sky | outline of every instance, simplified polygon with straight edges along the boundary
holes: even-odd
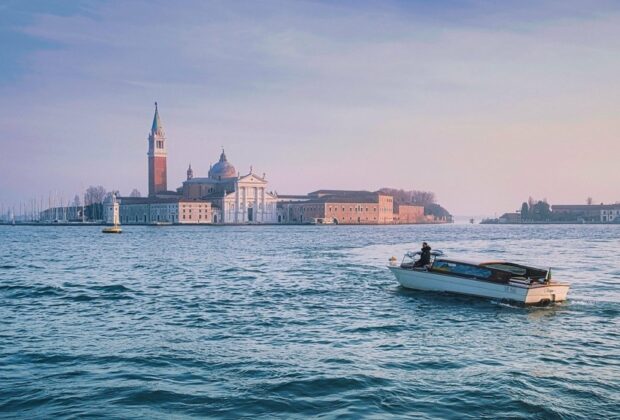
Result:
[[[147,194],[147,139],[156,100],[168,140],[168,189],[180,186],[190,161],[196,176],[205,176],[224,146],[229,161],[242,173],[265,173],[271,189],[281,194],[302,194],[321,188],[374,190],[385,187],[434,191],[439,202],[455,215],[492,215],[515,210],[530,196],[558,204],[620,201],[620,2],[598,1],[317,1],[108,1],[0,0],[0,205],[9,206],[52,195],[69,199],[92,184],[128,194],[134,187]]]

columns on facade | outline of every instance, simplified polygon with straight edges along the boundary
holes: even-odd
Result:
[[[263,187],[260,189],[261,193],[261,221],[263,222],[267,221],[265,219],[266,209],[267,211],[265,204],[265,188]]]
[[[254,220],[254,221],[258,222],[259,220],[259,211],[260,209],[258,203],[259,205],[258,188],[253,186],[252,190],[254,195],[253,199],[254,203],[254,208],[253,212],[255,213]]]
[[[247,221],[247,206],[248,202],[247,197],[247,187],[242,187],[243,191],[243,208],[242,221],[245,222]]]
[[[240,198],[239,196],[240,194],[238,182],[237,180],[235,183],[235,202],[234,215],[234,219],[235,223],[239,223],[239,219],[238,217],[240,209]]]

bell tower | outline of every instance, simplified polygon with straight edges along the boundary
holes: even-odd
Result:
[[[148,167],[149,189],[149,197],[155,196],[158,193],[167,191],[167,160],[166,137],[159,117],[157,101],[155,103],[155,112],[151,130],[148,137]]]

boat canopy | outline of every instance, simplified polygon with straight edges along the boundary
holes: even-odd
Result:
[[[515,277],[522,277],[526,278],[535,279],[545,278],[547,274],[547,270],[542,269],[523,265],[509,262],[500,261],[498,262],[489,262],[480,264],[480,266],[505,271],[511,273]]]

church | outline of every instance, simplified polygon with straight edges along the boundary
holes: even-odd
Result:
[[[210,167],[207,177],[194,177],[191,163],[187,171],[187,178],[176,191],[169,191],[167,185],[167,138],[159,115],[157,103],[155,103],[155,112],[152,125],[148,137],[148,197],[118,197],[120,222],[124,224],[164,224],[168,223],[191,224],[246,224],[277,223],[277,197],[272,193],[267,191],[267,183],[264,172],[261,177],[254,173],[251,167],[246,175],[241,175],[229,161],[223,149],[217,162]]]
[[[194,177],[191,164],[187,171],[187,178],[181,188],[183,199],[200,199],[210,201],[213,209],[218,209],[220,217],[215,223],[277,223],[277,199],[274,194],[267,191],[267,182],[264,175],[260,176],[254,174],[251,167],[249,173],[245,175],[240,175],[228,160],[223,149],[219,161],[211,166],[207,177]]]

